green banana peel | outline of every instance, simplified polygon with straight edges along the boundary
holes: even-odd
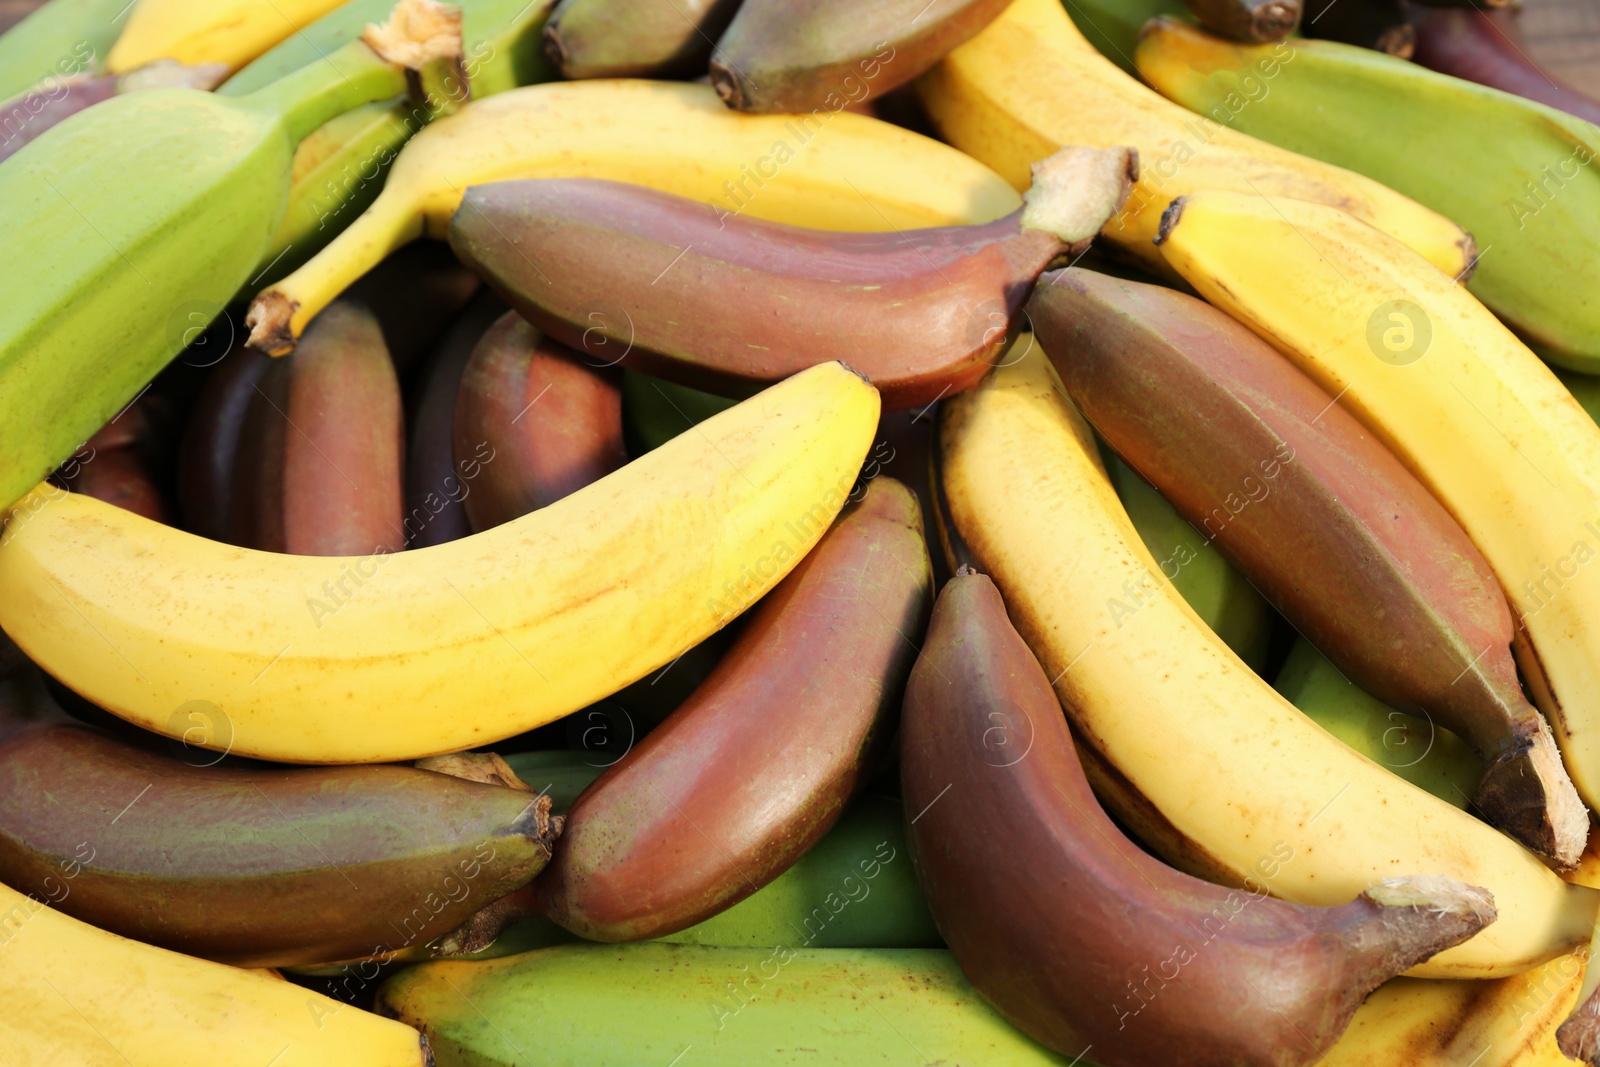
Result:
[[[1299,638],[1273,684],[1277,691],[1318,724],[1361,755],[1458,808],[1466,808],[1483,775],[1483,763],[1464,741],[1443,727],[1392,708],[1366,693],[1348,679],[1309,642]]]
[[[708,418],[734,405],[737,401],[709,394],[624,368],[622,390],[624,424],[631,455],[640,455],[656,448]]]
[[[1236,45],[1171,20],[1155,20],[1144,31],[1135,56],[1141,75],[1166,97],[1243,133],[1374,178],[1459,223],[1473,234],[1481,256],[1469,285],[1472,292],[1551,361],[1575,370],[1600,371],[1600,294],[1591,283],[1600,258],[1600,176],[1593,161],[1600,150],[1600,130],[1577,117],[1517,96],[1438,73],[1385,54],[1333,42],[1298,40],[1265,46]]]
[[[1164,575],[1194,611],[1249,666],[1259,674],[1265,667],[1276,612],[1250,583],[1151,486],[1108,449],[1101,448],[1109,477],[1142,541],[1161,566]]]
[[[784,945],[745,949],[647,943],[632,945],[565,945],[488,962],[437,961],[411,968],[390,979],[379,991],[375,1010],[425,1031],[440,1067],[540,1064],[546,1067],[636,1067],[647,1064],[722,1067],[804,1064],[813,1067],[882,1063],[977,1064],[1028,1067],[1069,1063],[1010,1026],[965,979],[945,950],[799,949]]]
[[[1600,424],[1600,379],[1592,375],[1559,369],[1556,374],[1578,402],[1594,421]]]
[[[390,165],[409,138],[438,114],[407,105],[402,99],[386,109],[375,106],[341,118],[308,139],[295,158],[296,176],[284,222],[264,252],[252,286],[268,286],[304,264],[377,198]],[[464,49],[461,69],[423,80],[429,98],[449,100],[456,106],[467,101],[558,77],[541,50],[543,24],[555,0],[462,0]],[[223,96],[243,95],[316,61],[321,56],[357,38],[368,23],[382,19],[394,0],[350,0],[248,64],[217,90]]]
[[[55,81],[99,74],[103,69],[106,55],[126,24],[126,12],[131,6],[130,0],[51,0],[0,36],[0,101],[6,101],[37,87],[48,89]]]
[[[196,90],[156,89],[119,97],[73,116],[18,152],[0,170],[0,261],[9,264],[11,281],[0,319],[0,507],[9,507],[130,401],[185,344],[196,321],[209,322],[256,273],[264,250],[281,220],[288,196],[293,151],[304,137],[340,113],[407,92],[408,74],[359,41],[249,96],[229,99]]]

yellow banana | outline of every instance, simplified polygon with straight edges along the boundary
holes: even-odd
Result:
[[[234,72],[302,28],[342,4],[342,0],[139,0],[129,15],[127,25],[106,57],[109,73],[120,74],[165,58],[189,65],[220,62]]]
[[[424,1040],[411,1026],[379,1017],[284,981],[280,976],[204,961],[113,935],[65,915],[32,898],[0,884],[0,1058],[10,1067],[267,1067],[422,1067],[433,1062]]]
[[[1175,205],[1161,250],[1171,265],[1206,298],[1249,326],[1295,361],[1382,439],[1453,514],[1492,566],[1519,619],[1514,643],[1526,682],[1554,730],[1572,780],[1590,809],[1600,808],[1600,562],[1600,430],[1548,368],[1467,291],[1386,234],[1322,205],[1205,191]]]
[[[888,230],[991,221],[1019,208],[1021,198],[999,176],[956,150],[896,126],[852,113],[821,110],[805,116],[747,115],[729,111],[709,86],[629,80],[532,85],[472,103],[423,130],[398,154],[379,198],[314,259],[258,297],[250,311],[251,345],[279,355],[289,350],[312,317],[391,251],[423,235],[442,239],[467,186],[520,178],[589,176],[629,182],[703,201],[722,218],[747,212],[753,217],[832,230]]]
[[[939,433],[944,496],[956,532],[1003,593],[1012,619],[1035,651],[1085,740],[1086,762],[1106,803],[1166,859],[1190,871],[1301,903],[1328,906],[1345,903],[1383,877],[1438,874],[1490,890],[1500,915],[1486,930],[1410,972],[1419,977],[1501,977],[1530,969],[1587,942],[1600,892],[1566,884],[1510,838],[1359,756],[1305,717],[1244,665],[1183,601],[1140,540],[1101,466],[1089,429],[1065,397],[1045,357],[1025,334],[983,386],[945,402]],[[1293,462],[1279,455],[1262,457],[1264,464]]]
[[[1318,1064],[1323,1067],[1572,1067],[1556,1045],[1555,1032],[1576,1001],[1585,963],[1581,953],[1562,956],[1521,975],[1485,982],[1396,978],[1378,989],[1359,1008],[1346,1031]]]
[[[1029,185],[1029,165],[1067,144],[1100,147],[1131,145],[1141,152],[1141,178],[1121,215],[1106,228],[1105,236],[1147,264],[1164,269],[1152,244],[1162,212],[1173,199],[1196,189],[1217,188],[1301,198],[1336,205],[1392,233],[1452,275],[1468,271],[1473,255],[1472,239],[1450,220],[1361,175],[1271,146],[1196,115],[1162,98],[1100,55],[1071,22],[1059,0],[1017,0],[979,35],[956,49],[918,82],[920,96],[942,138],[995,169],[1020,190]]]
[[[402,553],[340,558],[278,555],[223,545],[155,523],[94,499],[38,489],[12,510],[0,539],[0,625],[38,665],[93,702],[143,727],[205,747],[296,763],[354,763],[400,760],[474,747],[526,731],[606,697],[704,640],[774,586],[818,540],[842,505],[872,442],[880,410],[877,391],[838,362],[815,366],[731,408],[615,473],[541,510],[470,538]],[[464,493],[495,456],[482,450],[462,476]]]

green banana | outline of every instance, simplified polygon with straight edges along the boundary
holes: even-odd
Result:
[[[1183,0],[1065,0],[1065,8],[1078,29],[1101,54],[1128,73],[1138,77],[1133,58],[1140,30],[1152,17],[1167,16],[1193,21]]]
[[[1577,370],[1600,371],[1600,298],[1589,283],[1600,251],[1600,179],[1591,165],[1600,147],[1600,131],[1584,120],[1538,103],[1432,71],[1377,52],[1325,40],[1261,46],[1235,45],[1170,20],[1155,20],[1142,35],[1135,58],[1141,74],[1165,96],[1236,130],[1376,179],[1457,222],[1472,233],[1481,252],[1470,290],[1551,361]]]
[[[1165,498],[1108,449],[1101,448],[1110,480],[1141,538],[1187,604],[1258,674],[1264,669],[1276,613],[1242,574],[1220,556],[1212,544],[1183,519]]]
[[[1443,727],[1389,707],[1345,678],[1315,647],[1303,638],[1298,640],[1273,683],[1277,691],[1324,729],[1366,758],[1390,770],[1411,783],[1460,808],[1465,808],[1483,775],[1483,763],[1463,740]]]
[[[1600,424],[1600,377],[1571,371],[1559,370],[1557,376],[1593,420]]]
[[[0,505],[10,506],[134,396],[184,345],[193,313],[212,318],[251,277],[285,206],[293,149],[310,132],[347,110],[406,92],[408,72],[359,40],[315,64],[245,97],[229,99],[196,90],[157,89],[117,98],[73,116],[16,154],[0,170],[0,259],[11,271],[0,327]],[[457,62],[460,42],[445,36],[456,56],[427,55],[426,64]],[[366,35],[382,44],[399,22]],[[403,8],[429,0],[401,0]]]
[[[809,1067],[854,1067],[869,1063],[1003,1064],[1012,1067],[1069,1064],[1014,1029],[980,998],[945,950],[797,949],[785,946],[742,949],[650,943],[624,946],[565,945],[489,962],[439,961],[408,969],[379,989],[376,1010],[422,1029],[441,1067],[492,1067],[536,1063],[544,1067],[637,1067],[642,1064],[745,1067],[803,1064]]]
[[[126,0],[55,0],[44,4],[0,37],[0,101],[10,99],[45,83],[99,73],[104,67],[105,56],[125,25],[124,13],[132,5]]]
[[[280,227],[262,255],[257,284],[268,285],[297,269],[367,208],[381,190],[388,168],[406,141],[430,119],[429,113],[402,99],[385,104],[376,103],[335,120],[308,138],[296,156],[290,203]],[[461,0],[463,47],[461,67],[425,89],[456,102],[488,96],[516,87],[554,79],[559,74],[543,55],[541,37],[552,0]],[[367,23],[382,18],[394,0],[350,0],[248,64],[216,91],[225,97],[249,94],[312,63],[358,37]]]

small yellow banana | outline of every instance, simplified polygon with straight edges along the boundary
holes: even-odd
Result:
[[[107,70],[118,75],[162,59],[171,59],[187,65],[219,63],[235,71],[302,28],[339,6],[343,0],[139,0],[129,15],[127,25],[107,56]]]
[[[1505,977],[1534,967],[1587,942],[1600,892],[1566,884],[1512,839],[1356,754],[1300,713],[1251,671],[1187,606],[1140,540],[1103,470],[1089,429],[1065,396],[1043,355],[1025,334],[983,386],[944,403],[939,432],[944,498],[954,530],[1003,592],[1011,618],[1041,661],[1085,741],[1086,767],[1107,804],[1168,861],[1216,880],[1301,903],[1329,906],[1345,903],[1382,878],[1434,874],[1489,889],[1500,914],[1486,930],[1410,972],[1416,977]],[[1263,457],[1262,484],[1270,484],[1270,466],[1294,461],[1282,454]]]
[[[343,1067],[421,1067],[432,1062],[421,1034],[409,1026],[365,1012],[290,983],[268,972],[248,971],[197,959],[113,935],[65,915],[32,898],[0,884],[0,1059],[9,1067]]]
[[[1185,198],[1169,214],[1161,251],[1173,267],[1204,296],[1276,345],[1381,438],[1452,513],[1489,562],[1519,617],[1514,646],[1531,693],[1550,721],[1574,785],[1591,809],[1600,808],[1600,430],[1547,367],[1467,291],[1390,236],[1324,205],[1207,191]]]
[[[395,248],[425,235],[442,239],[467,186],[512,179],[540,177],[598,177],[644,185],[707,203],[707,210],[833,230],[888,230],[991,221],[1019,208],[1021,198],[999,176],[955,149],[893,125],[849,112],[818,111],[806,116],[747,115],[729,111],[709,86],[632,80],[601,80],[528,86],[472,103],[423,130],[398,154],[378,200],[310,262],[259,296],[250,310],[251,345],[278,355],[288,351],[313,316]]]
[[[1059,0],[1017,0],[985,30],[953,52],[918,82],[920,96],[943,139],[995,169],[1020,190],[1029,185],[1029,165],[1068,144],[1101,147],[1131,145],[1140,151],[1141,178],[1121,215],[1105,230],[1105,236],[1152,267],[1165,270],[1152,244],[1162,212],[1173,199],[1195,189],[1218,188],[1305,199],[1335,205],[1397,236],[1448,273],[1463,274],[1472,262],[1473,242],[1458,225],[1368,178],[1261,142],[1196,115],[1162,98],[1101,56],[1072,23]],[[1270,75],[1263,73],[1261,82],[1270,89]]]
[[[313,763],[389,762],[474,747],[526,731],[605,697],[698,644],[772,588],[821,537],[844,502],[871,444],[880,412],[877,391],[839,363],[827,363],[788,378],[561,501],[490,531],[432,548],[357,557],[301,557],[238,549],[167,527],[91,498],[39,489],[10,511],[0,542],[0,625],[37,664],[85,697],[132,722],[191,744],[277,760]],[[462,472],[461,493],[498,458],[485,446]],[[421,507],[405,521],[426,523],[430,517]]]

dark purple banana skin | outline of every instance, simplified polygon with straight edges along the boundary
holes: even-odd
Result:
[[[832,826],[881,755],[928,610],[932,582],[917,502],[909,489],[880,477],[753,612],[711,676],[689,700],[584,792],[568,814],[563,841],[551,866],[530,888],[538,910],[581,937],[610,942],[645,940],[682,930],[740,901],[782,873]]]
[[[727,105],[742,112],[801,113],[858,104],[909,82],[992,22],[1009,5],[1009,0],[880,0],[868,4],[853,0],[745,0],[719,43],[711,64],[711,81]]]
[[[1086,782],[1061,707],[1044,672],[1011,623],[991,580],[968,570],[952,578],[941,593],[906,694],[902,723],[901,774],[911,856],[937,925],[966,976],[1010,1022],[1068,1058],[1089,1053],[1103,1067],[1254,1065],[1296,1067],[1320,1061],[1367,994],[1388,978],[1471,936],[1494,918],[1485,895],[1450,908],[1387,906],[1364,897],[1334,909],[1289,904],[1269,896],[1270,873],[1293,856],[1267,854],[1259,866],[1265,881],[1236,891],[1180,873],[1145,853],[1105,815]]]
[[[550,61],[568,79],[640,77],[653,78],[690,78],[705,74],[715,41],[724,31],[739,5],[739,0],[562,0],[550,15],[544,30],[545,51]]]
[[[580,178],[508,181],[470,188],[449,229],[455,251],[535,327],[598,362],[615,363],[723,396],[745,396],[827,358],[844,360],[881,390],[885,411],[921,406],[975,384],[984,375],[1009,323],[1041,271],[1067,247],[1052,234],[1022,228],[1019,213],[986,224],[883,233],[836,233],[743,218],[720,220],[701,203],[625,183]]]
[[[77,725],[24,725],[0,737],[0,881],[89,923],[131,938],[204,958],[247,967],[301,966],[378,956],[437,939],[532,878],[547,863],[556,831],[549,820],[548,797],[402,766],[276,769],[268,765],[215,765],[220,756],[195,748],[180,757]]]
[[[1572,786],[1546,780],[1529,760],[1544,723],[1522,692],[1510,649],[1512,625],[1509,607],[1484,558],[1435,498],[1340,405],[1263,341],[1211,306],[1173,290],[1072,268],[1043,277],[1027,310],[1035,332],[1070,396],[1107,443],[1157,489],[1301,631],[1360,686],[1394,706],[1424,714],[1466,738],[1490,766],[1474,799],[1486,819],[1554,863],[1571,848],[1566,824],[1551,816]]]

